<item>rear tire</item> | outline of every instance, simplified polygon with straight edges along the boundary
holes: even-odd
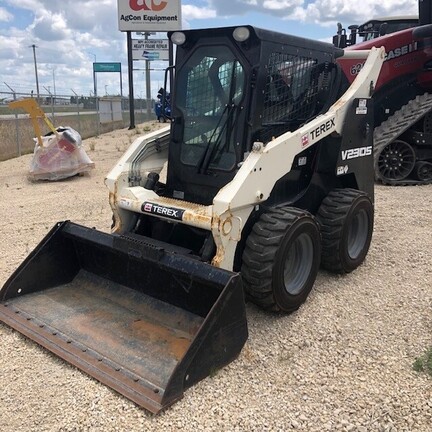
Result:
[[[294,208],[285,207],[270,210],[262,215],[255,224],[247,240],[243,256],[242,273],[245,289],[246,297],[262,308],[275,311],[290,312],[297,310],[306,299],[315,281],[320,264],[321,248],[321,239],[318,225],[313,216],[306,211]]]
[[[374,150],[374,161],[375,179],[379,180],[385,184],[393,182],[401,181],[407,178],[414,168],[416,160],[416,155],[412,146],[407,142],[400,140],[394,140],[394,141],[386,145],[381,149],[378,145]]]
[[[430,183],[432,180],[432,163],[425,161],[420,161],[416,163],[414,170],[414,177],[418,180],[424,183]]]
[[[335,189],[324,199],[318,211],[317,218],[321,228],[322,238],[322,253],[321,264],[323,268],[336,273],[349,273],[358,267],[364,260],[369,249],[373,231],[374,213],[372,203],[366,193],[352,189]]]

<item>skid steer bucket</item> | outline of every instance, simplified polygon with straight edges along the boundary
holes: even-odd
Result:
[[[156,413],[181,397],[185,389],[235,359],[240,352],[247,338],[247,326],[242,286],[238,275],[209,265],[171,250],[162,243],[129,234],[125,236],[107,234],[69,222],[59,222],[12,275],[0,291],[0,320],[110,387],[152,412]]]

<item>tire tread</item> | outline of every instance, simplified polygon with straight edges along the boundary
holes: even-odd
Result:
[[[260,219],[255,224],[246,242],[245,249],[243,253],[243,261],[241,271],[244,282],[246,298],[264,309],[278,312],[281,311],[275,299],[272,288],[272,281],[273,267],[275,263],[275,258],[280,245],[288,229],[299,219],[306,216],[313,217],[307,211],[291,207],[272,208],[267,212],[261,215]],[[285,312],[292,312],[298,308],[298,306],[290,310]]]

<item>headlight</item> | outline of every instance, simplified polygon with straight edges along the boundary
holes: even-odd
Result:
[[[246,27],[237,27],[233,32],[233,38],[238,42],[243,42],[247,40],[250,36],[250,30]]]
[[[171,36],[171,40],[173,44],[177,45],[181,45],[186,41],[186,37],[184,33],[182,32],[174,32]]]

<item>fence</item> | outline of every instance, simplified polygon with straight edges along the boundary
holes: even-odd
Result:
[[[68,126],[78,131],[84,139],[114,130],[130,126],[129,100],[126,98],[106,96],[97,98],[72,95],[64,95],[40,94],[38,98],[34,94],[5,92],[0,91],[0,160],[5,160],[33,152],[35,133],[29,117],[22,109],[11,110],[8,105],[11,101],[34,97],[52,123],[56,126]],[[148,110],[145,99],[135,99],[134,103],[135,111],[135,124],[156,119],[153,109],[154,100]],[[107,106],[112,108],[114,106],[119,107],[117,112],[106,113]],[[49,131],[44,122],[40,122],[42,133],[48,133]],[[116,103],[106,103],[115,100]]]

